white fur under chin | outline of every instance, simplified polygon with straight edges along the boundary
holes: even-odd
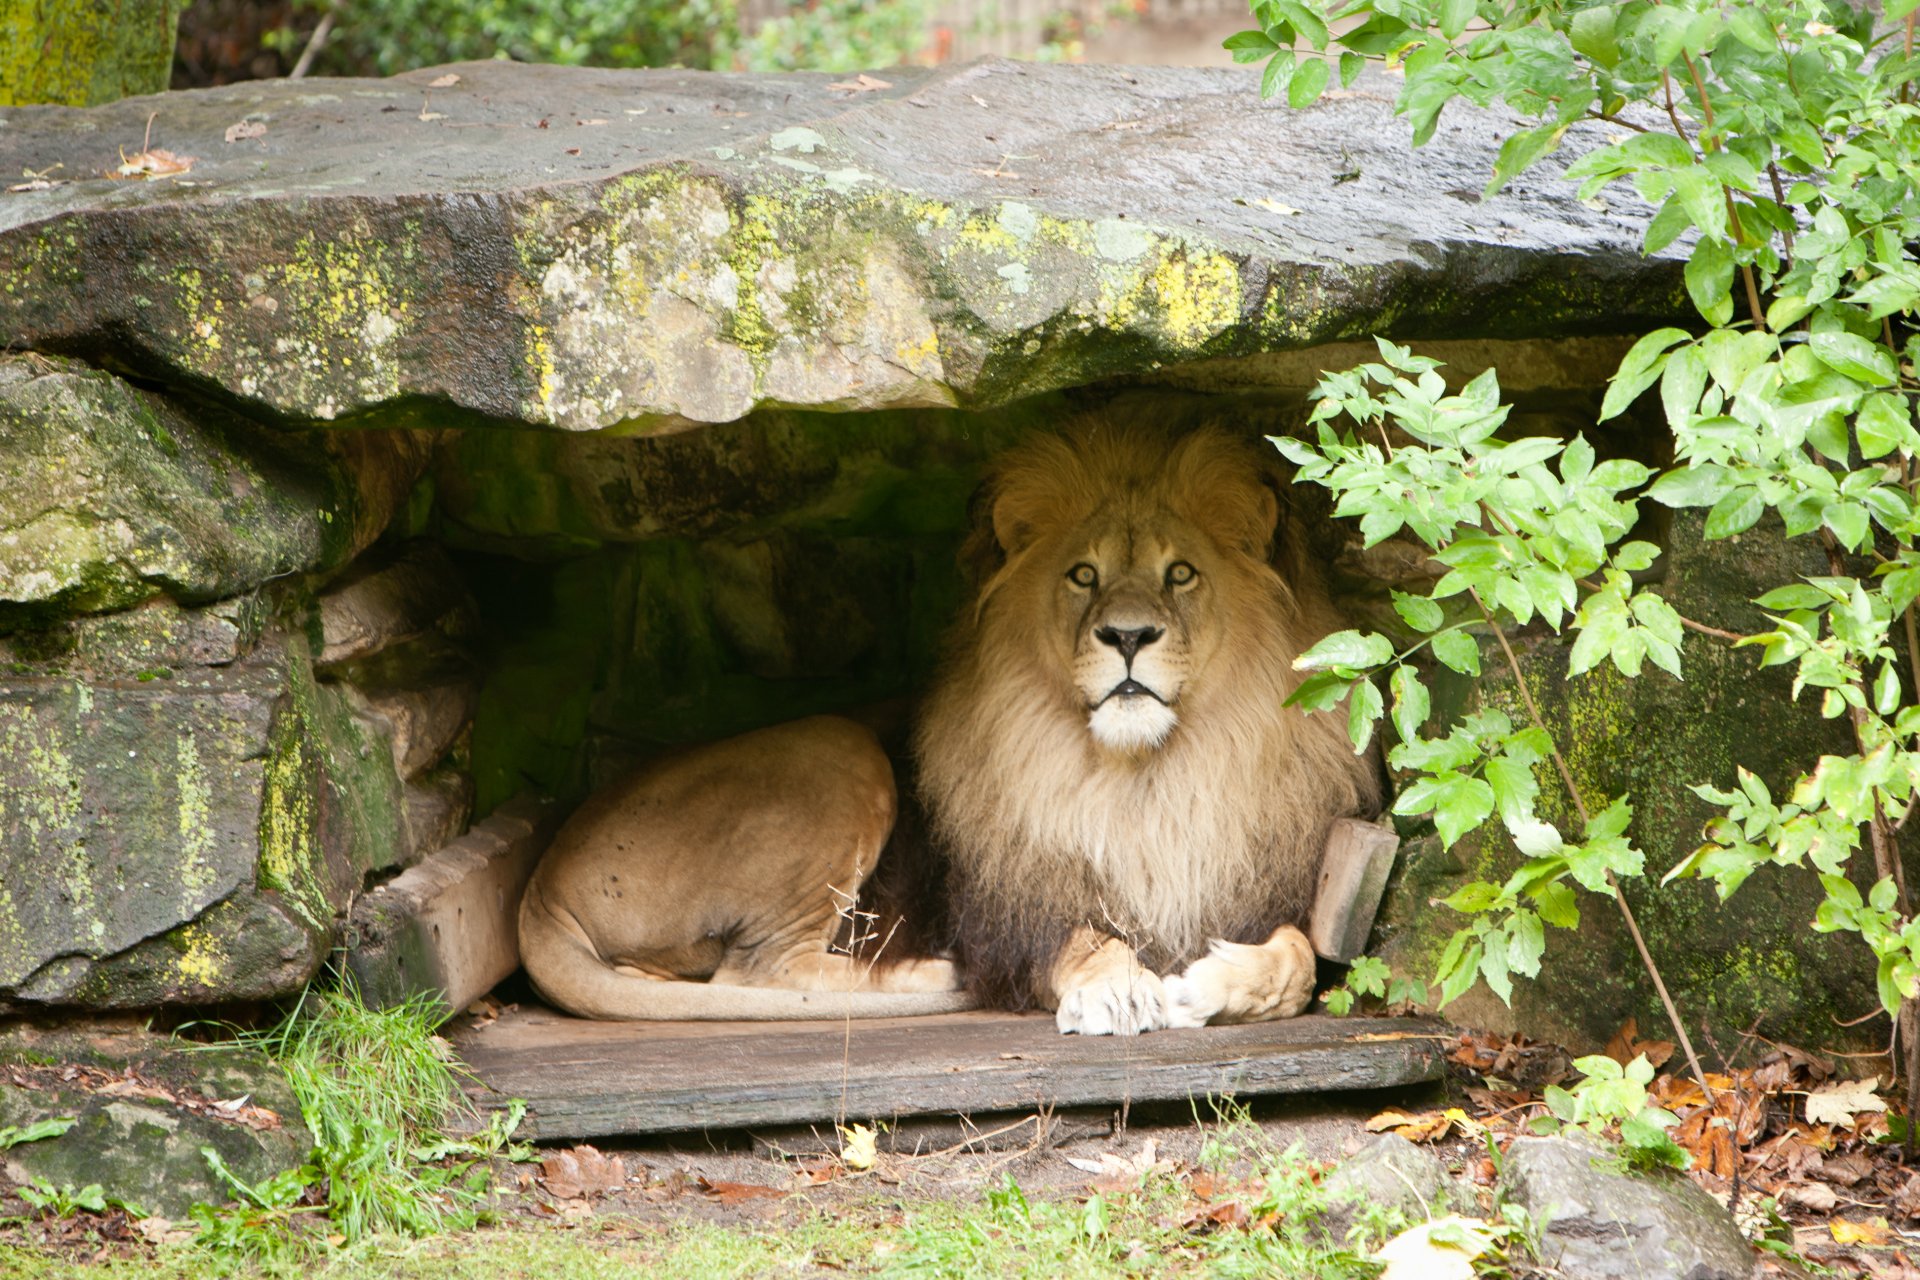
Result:
[[[1098,743],[1109,750],[1134,753],[1156,749],[1164,743],[1177,723],[1178,717],[1172,709],[1155,699],[1142,695],[1109,698],[1095,709],[1089,717],[1089,728]]]

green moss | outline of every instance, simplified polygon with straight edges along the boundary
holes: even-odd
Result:
[[[44,103],[82,107],[133,95],[160,92],[168,88],[177,24],[185,0],[15,0],[0,10],[0,107]]]

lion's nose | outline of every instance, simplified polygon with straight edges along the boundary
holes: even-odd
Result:
[[[1118,650],[1130,666],[1139,650],[1157,641],[1164,633],[1163,629],[1151,626],[1132,629],[1122,629],[1104,625],[1095,631],[1095,637],[1101,642]]]

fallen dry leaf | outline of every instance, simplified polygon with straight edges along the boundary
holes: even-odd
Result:
[[[624,1160],[618,1156],[609,1157],[591,1146],[583,1144],[567,1150],[555,1152],[542,1160],[542,1179],[549,1193],[560,1199],[576,1199],[595,1194],[606,1194],[624,1186],[626,1179]]]
[[[129,157],[122,151],[122,163],[115,169],[108,172],[107,176],[126,179],[152,179],[172,177],[189,172],[195,162],[195,157],[177,155],[171,151],[156,148],[139,152]]]
[[[428,87],[438,89],[448,88],[460,82],[461,77],[455,73],[446,73],[430,81]]]
[[[1095,1161],[1074,1157],[1064,1157],[1074,1168],[1097,1175],[1089,1187],[1102,1194],[1114,1194],[1138,1189],[1150,1176],[1171,1172],[1175,1162],[1159,1158],[1157,1139],[1147,1138],[1134,1156],[1130,1157],[1103,1151]]]
[[[1613,1035],[1603,1050],[1604,1054],[1624,1067],[1631,1064],[1635,1057],[1644,1055],[1650,1065],[1659,1068],[1671,1058],[1675,1050],[1675,1044],[1665,1041],[1643,1041],[1638,1038],[1637,1018],[1629,1017]]]
[[[1472,1280],[1474,1273],[1472,1262],[1490,1246],[1492,1239],[1483,1220],[1450,1216],[1417,1225],[1390,1240],[1373,1256],[1388,1265],[1379,1280]]]
[[[857,1171],[871,1170],[877,1159],[877,1130],[864,1124],[856,1124],[839,1130],[842,1141],[841,1159],[848,1168]]]
[[[224,136],[225,141],[230,144],[240,141],[261,138],[267,133],[267,126],[265,122],[254,120],[244,120],[226,128]]]
[[[1829,1223],[1829,1230],[1835,1242],[1843,1244],[1855,1244],[1871,1248],[1890,1246],[1894,1241],[1894,1234],[1886,1218],[1880,1217],[1863,1222],[1841,1219],[1836,1219]]]
[[[1804,1183],[1787,1187],[1780,1195],[1781,1202],[1786,1205],[1816,1213],[1831,1213],[1838,1205],[1838,1197],[1831,1187],[1823,1183]]]
[[[723,1181],[713,1182],[703,1176],[698,1179],[698,1185],[704,1193],[721,1204],[733,1205],[757,1199],[783,1198],[788,1192],[778,1188],[756,1184]]]
[[[1836,1081],[1820,1086],[1806,1095],[1805,1113],[1808,1124],[1830,1124],[1851,1128],[1856,1113],[1886,1111],[1887,1102],[1876,1094],[1877,1076],[1858,1081]]]
[[[1472,1122],[1462,1109],[1451,1108],[1445,1111],[1412,1115],[1396,1109],[1388,1109],[1367,1121],[1366,1127],[1369,1132],[1390,1131],[1414,1143],[1433,1142],[1446,1136],[1458,1122],[1463,1127]]]
[[[885,81],[865,73],[860,73],[854,81],[832,83],[828,86],[830,90],[842,91],[854,94],[882,90],[893,87],[891,82]]]

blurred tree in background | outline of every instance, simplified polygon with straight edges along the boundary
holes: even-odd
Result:
[[[912,60],[926,40],[929,0],[809,0],[787,6],[754,5],[750,16],[738,0],[332,0],[193,0],[182,18],[173,85],[187,87],[284,74],[295,65],[321,21],[331,16],[328,34],[309,66],[310,74],[382,75],[445,62],[503,57],[520,61],[616,67],[675,66],[710,69],[851,71]]]

